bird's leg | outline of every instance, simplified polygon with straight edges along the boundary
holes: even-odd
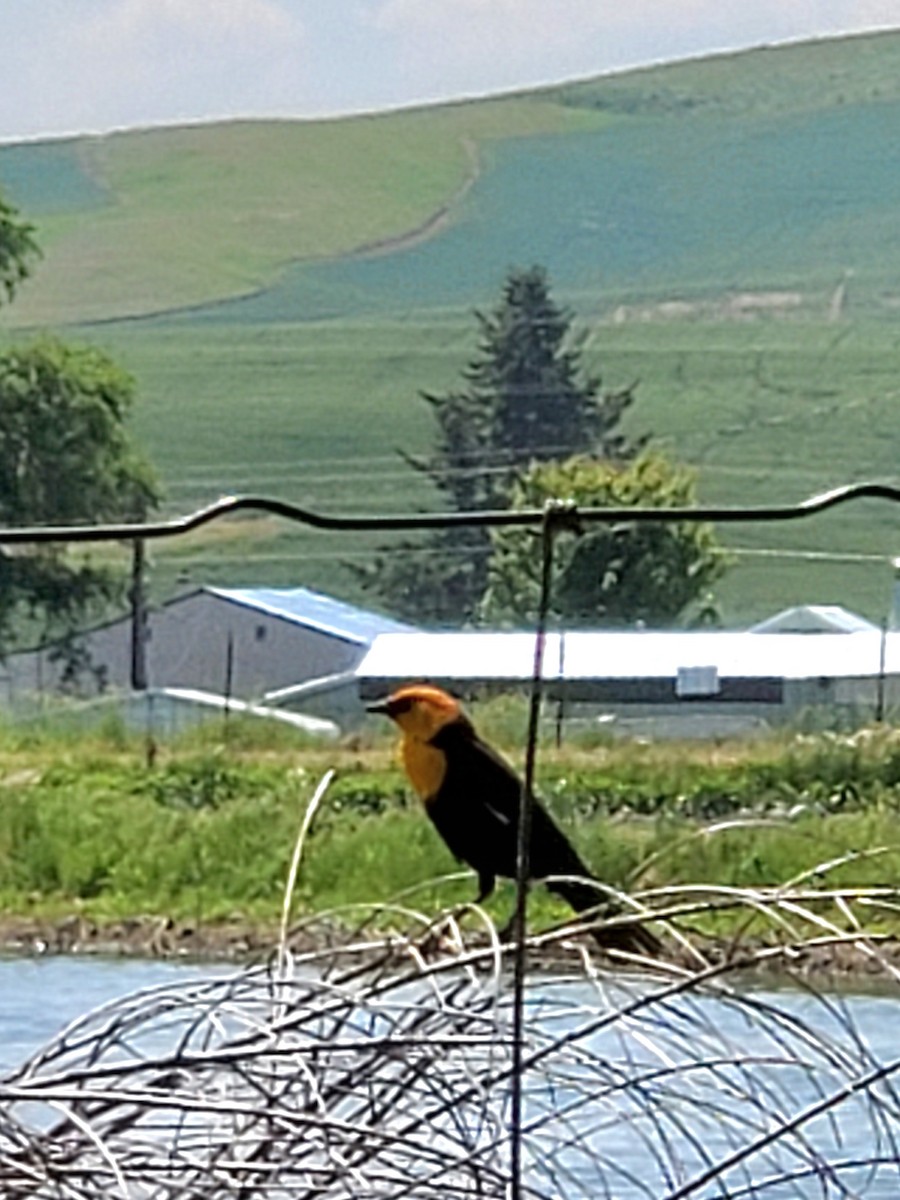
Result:
[[[479,904],[483,903],[493,892],[495,887],[496,879],[494,874],[488,871],[480,870],[478,873],[479,891],[474,903]]]
[[[504,945],[512,942],[513,938],[514,929],[516,921],[514,914],[506,924],[500,929],[497,932],[498,941]]]

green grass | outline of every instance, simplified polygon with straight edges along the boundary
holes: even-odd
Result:
[[[632,71],[615,76],[568,85],[551,91],[566,103],[621,115],[663,115],[686,117],[706,113],[769,117],[811,111],[827,107],[900,99],[900,39],[889,33],[770,47]]]
[[[235,915],[274,926],[303,809],[326,766],[336,766],[339,774],[316,818],[305,851],[294,904],[297,915],[400,898],[426,912],[472,897],[473,878],[439,882],[459,869],[407,790],[382,741],[345,748],[315,749],[264,726],[234,722],[223,742],[219,725],[163,747],[156,768],[145,766],[143,742],[111,729],[73,739],[48,727],[28,734],[0,730],[0,912],[52,916],[74,910],[99,921],[146,913],[207,922]],[[540,792],[601,877],[616,886],[774,886],[847,855],[885,846],[885,853],[849,859],[809,880],[819,886],[894,886],[900,853],[895,830],[900,798],[900,746],[896,732],[881,729],[853,736],[786,736],[744,745],[609,746],[544,748],[539,757]],[[522,712],[496,702],[479,711],[480,724],[519,742]],[[565,915],[544,893],[535,894],[534,916],[544,921]],[[510,913],[511,889],[505,884],[489,908],[503,922]],[[518,761],[521,747],[513,743],[508,752]]]
[[[3,146],[0,150],[0,176],[5,194],[33,221],[51,216],[84,214],[105,206],[110,200],[110,195],[91,171],[87,162],[90,141],[74,139]]]
[[[140,381],[134,431],[165,476],[172,508],[208,501],[215,493],[260,489],[333,507],[353,507],[354,491],[381,504],[406,492],[415,475],[403,469],[395,450],[421,452],[429,448],[434,423],[418,392],[454,387],[475,349],[476,324],[469,313],[458,309],[400,322],[376,319],[257,327],[146,329],[125,325],[90,331],[90,340],[112,353]],[[688,320],[617,325],[577,320],[588,332],[585,360],[613,388],[637,380],[637,401],[628,418],[633,431],[650,429],[656,438],[702,471],[703,497],[711,502],[749,500],[764,486],[767,500],[794,501],[818,489],[868,475],[894,475],[893,415],[900,389],[896,379],[897,333],[891,323],[850,319],[836,327],[824,321],[762,319],[751,323]],[[361,468],[384,476],[359,478]]]
[[[455,211],[454,220],[434,236],[391,253],[295,263],[268,288],[248,299],[185,314],[186,321],[245,323],[416,312],[422,308],[483,303],[511,263],[542,263],[563,295],[586,312],[646,299],[719,297],[732,291],[784,290],[822,307],[847,270],[852,270],[854,302],[876,310],[897,293],[892,246],[900,241],[900,158],[889,146],[889,132],[900,121],[900,101],[770,119],[699,116],[690,121],[620,119],[595,130],[501,140],[486,151],[483,174]]]
[[[595,125],[605,120],[537,97],[335,121],[258,121],[128,132],[62,146],[51,163],[42,145],[0,148],[0,183],[14,202],[39,216],[39,235],[47,257],[42,269],[8,317],[16,326],[117,318],[168,310],[254,292],[270,284],[288,262],[343,254],[412,234],[444,211],[477,168],[477,146],[484,140]],[[73,178],[76,155],[84,188],[102,189],[108,203],[88,206],[76,188],[68,206],[46,205],[45,194],[62,195]]]

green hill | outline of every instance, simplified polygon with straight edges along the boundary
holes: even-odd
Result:
[[[547,263],[559,285],[597,299],[663,293],[676,287],[721,289],[772,284],[823,286],[848,266],[873,290],[893,282],[883,247],[897,231],[900,160],[894,135],[900,114],[900,34],[883,34],[697,60],[518,96],[345,120],[239,122],[126,132],[103,137],[0,147],[0,186],[38,225],[48,261],[6,320],[17,325],[87,321],[157,313],[250,294],[254,304],[230,319],[311,319],[354,311],[397,311],[478,301],[510,261],[525,257]]]
[[[257,291],[272,283],[289,262],[326,259],[437,230],[448,209],[471,181],[481,140],[581,128],[604,122],[602,118],[539,99],[503,101],[335,121],[258,121],[132,131],[104,137],[0,147],[0,184],[13,202],[35,216],[46,255],[44,268],[7,318],[17,325],[104,320],[155,313]]]
[[[139,433],[168,484],[170,510],[183,511],[227,491],[269,492],[333,510],[427,506],[435,500],[395,453],[426,449],[431,427],[417,391],[451,386],[472,351],[472,307],[491,303],[511,263],[546,265],[556,290],[588,328],[587,356],[612,387],[640,380],[633,422],[699,468],[703,498],[732,502],[793,500],[852,478],[895,475],[896,319],[900,298],[900,34],[884,34],[750,52],[666,66],[498,99],[337,121],[237,122],[0,147],[0,189],[36,223],[46,259],[1,323],[19,337],[31,326],[68,327],[108,347],[140,380]],[[729,530],[729,541],[747,550],[724,587],[727,617],[741,620],[796,601],[843,602],[879,617],[887,605],[896,514],[879,506],[789,528]],[[157,587],[167,591],[177,579],[308,583],[354,594],[345,562],[372,547],[245,521],[233,529],[158,551]]]

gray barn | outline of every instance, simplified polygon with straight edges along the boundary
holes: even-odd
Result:
[[[147,688],[183,688],[253,700],[275,692],[336,677],[347,677],[346,690],[355,699],[352,673],[378,634],[409,631],[410,627],[307,589],[201,587],[148,612],[144,636],[145,678]],[[131,688],[133,625],[127,617],[84,632],[78,639],[89,657],[89,669],[81,671],[76,682],[79,694],[90,695],[106,689],[126,692]],[[16,698],[58,692],[63,687],[62,667],[52,645],[11,656],[4,665],[0,697],[15,703]]]

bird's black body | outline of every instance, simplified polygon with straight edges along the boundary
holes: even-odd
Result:
[[[477,872],[479,880],[479,902],[492,892],[496,876],[515,878],[522,784],[510,765],[478,736],[466,718],[446,723],[431,740],[431,745],[445,754],[446,770],[438,791],[426,801],[426,810],[451,852]],[[533,802],[529,848],[529,877],[535,880],[547,880],[548,888],[567,902],[577,913],[598,907],[608,915],[614,911],[603,888],[591,884],[592,874],[570,841],[537,799]],[[641,953],[655,953],[660,948],[654,935],[638,925],[596,929],[596,937],[604,945]]]
[[[508,764],[462,722],[454,722],[445,726],[432,740],[432,744],[445,752],[447,765],[443,781],[437,793],[427,803],[427,812],[452,853],[478,872],[483,898],[492,891],[495,875],[515,878],[519,818],[522,785]],[[590,876],[589,872],[572,845],[539,802],[535,801],[532,812],[530,859],[530,875],[538,880],[551,875]],[[592,890],[593,904],[597,903],[596,892]]]

